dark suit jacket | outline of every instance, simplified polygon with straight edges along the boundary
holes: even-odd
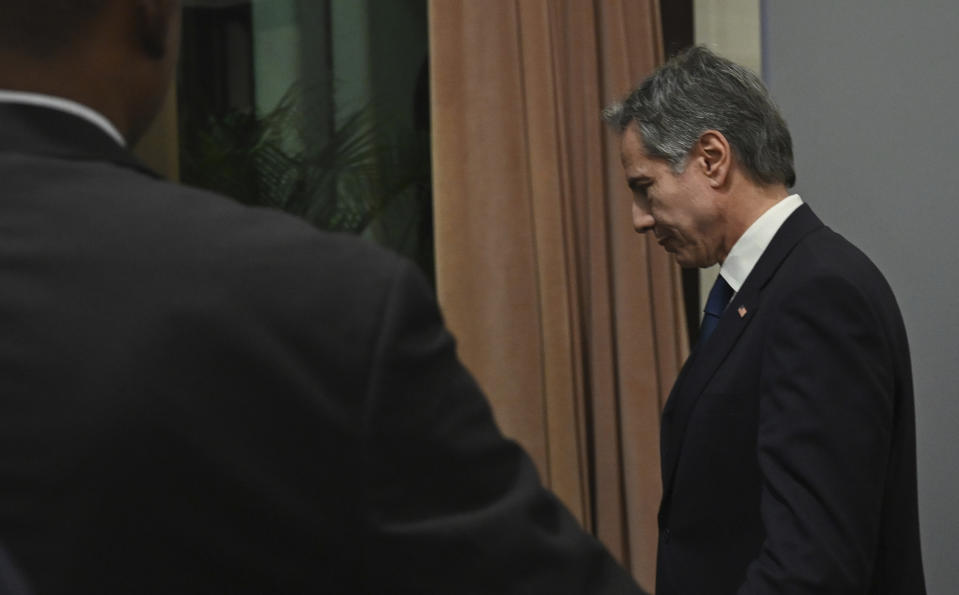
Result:
[[[905,331],[894,296],[880,272],[859,250],[823,225],[807,206],[802,206],[788,218],[724,313],[714,334],[686,363],[663,411],[661,444],[664,494],[661,506],[657,595],[768,595],[772,593],[850,595],[921,595],[925,592],[918,531],[914,413],[910,362]]]
[[[66,114],[40,108],[0,104],[0,537],[39,595],[75,594],[474,593],[641,593],[623,571],[542,486],[528,457],[496,430],[488,404],[459,360],[428,286],[413,266],[365,241],[324,233],[278,212],[242,207],[230,200],[156,179],[95,126]]]
[[[15,568],[4,547],[0,546],[0,595],[29,595],[29,591],[24,582],[19,569]]]

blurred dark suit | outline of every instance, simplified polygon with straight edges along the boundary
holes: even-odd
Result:
[[[73,116],[42,108],[0,104],[0,471],[0,535],[38,594],[476,593],[641,593],[624,572],[541,485],[528,456],[498,433],[485,399],[455,355],[453,339],[444,328],[430,289],[412,265],[362,240],[318,232],[307,224],[273,211],[245,208],[221,197],[158,180],[95,126]]]

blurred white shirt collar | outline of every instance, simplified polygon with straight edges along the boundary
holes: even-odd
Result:
[[[0,89],[0,102],[25,104],[50,108],[69,113],[86,120],[96,125],[122,146],[126,146],[125,139],[111,122],[100,113],[84,105],[68,99],[36,93],[4,90]]]

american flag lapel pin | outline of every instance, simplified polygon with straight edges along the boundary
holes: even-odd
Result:
[[[747,308],[746,310],[745,306],[740,306],[738,309],[738,313],[740,317],[740,318],[744,318],[747,313]]]

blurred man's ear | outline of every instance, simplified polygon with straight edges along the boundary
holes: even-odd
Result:
[[[179,0],[136,0],[136,32],[144,49],[151,58],[159,60],[164,58],[169,50],[169,39],[179,5]]]

